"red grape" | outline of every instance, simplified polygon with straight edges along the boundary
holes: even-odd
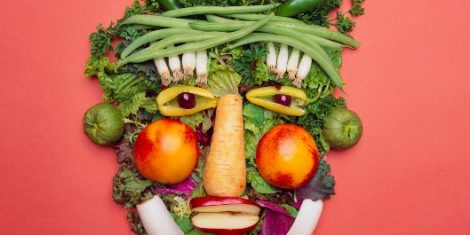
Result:
[[[187,109],[191,109],[195,107],[196,106],[196,102],[195,95],[190,93],[185,92],[178,95],[178,103],[181,108]]]
[[[278,94],[274,96],[274,101],[279,104],[286,106],[290,106],[292,102],[292,100],[291,96],[280,94]]]

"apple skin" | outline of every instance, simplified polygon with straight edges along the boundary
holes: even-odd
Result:
[[[255,215],[245,215],[237,213],[230,213],[224,212],[222,213],[200,213],[196,215],[192,218],[192,223],[194,227],[203,232],[210,233],[214,233],[220,235],[242,235],[254,229],[259,221],[259,217]],[[218,218],[223,217],[228,215],[235,216],[241,216],[239,217],[249,216],[253,218],[255,217],[258,219],[255,221],[253,221],[253,224],[243,228],[224,228],[223,226],[217,227],[215,226],[211,228],[203,227],[198,226],[196,222],[194,221],[198,219],[198,216],[200,216],[203,214],[206,218],[207,221],[207,216],[213,216],[215,220]],[[217,223],[218,222],[213,221],[218,225],[221,225]],[[236,218],[239,219],[243,219],[241,218]]]
[[[205,196],[203,197],[198,197],[191,199],[190,203],[190,207],[192,208],[210,206],[226,205],[239,204],[244,204],[253,205],[259,207],[257,203],[250,200],[238,197],[227,197],[209,196]]]
[[[257,223],[253,224],[255,225],[246,228],[240,229],[232,229],[234,230],[226,229],[214,229],[200,228],[196,226],[195,227],[199,230],[206,233],[213,233],[219,235],[242,235],[247,233],[251,231],[256,227]]]
[[[291,190],[297,189],[305,185],[309,182],[316,172],[319,164],[319,153],[315,142],[313,138],[306,130],[299,126],[291,124],[282,124],[274,127],[263,136],[258,144],[256,155],[256,163],[261,176],[269,183],[280,188]]]
[[[192,128],[179,120],[171,119],[160,119],[150,124],[144,128],[137,138],[134,148],[134,161],[138,170],[145,178],[164,184],[175,184],[184,181],[192,172],[196,166],[198,158],[198,149],[196,136]]]

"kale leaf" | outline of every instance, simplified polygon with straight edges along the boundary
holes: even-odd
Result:
[[[116,203],[124,205],[127,208],[131,208],[144,201],[151,198],[152,196],[151,190],[153,185],[152,181],[147,180],[142,178],[136,170],[132,168],[124,166],[121,166],[118,173],[114,176],[113,181],[113,199]]]
[[[296,194],[298,201],[302,201],[304,199],[308,198],[313,200],[326,199],[330,199],[331,195],[335,195],[335,181],[334,176],[330,175],[331,169],[329,165],[325,159],[321,159],[317,172],[311,181],[305,186],[297,190]]]
[[[324,121],[326,117],[330,114],[333,109],[338,108],[346,108],[346,101],[342,98],[337,98],[332,95],[331,95],[321,98],[315,102],[308,104],[305,108],[307,112],[304,116],[302,116],[296,120],[297,125],[304,127],[314,138],[318,146],[320,153],[323,154],[327,153],[329,150],[329,146],[322,136],[322,130]]]

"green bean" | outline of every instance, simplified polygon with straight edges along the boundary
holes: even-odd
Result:
[[[338,49],[342,47],[337,43],[330,41],[331,40],[343,43],[357,49],[360,43],[356,41],[348,36],[338,32],[336,32],[326,28],[314,25],[308,25],[302,22],[300,23],[278,22],[275,22],[274,23],[272,19],[267,25],[276,27],[280,31],[284,30],[287,28],[302,32],[308,35],[317,36],[315,37],[309,37],[314,40],[322,46],[327,47],[334,48]],[[221,31],[230,31],[235,30],[239,27],[244,27],[240,25],[241,24],[247,24],[251,21],[232,20],[217,16],[211,15],[206,15],[207,20],[211,22],[223,23],[228,28],[225,30],[218,30]],[[189,25],[193,28],[195,27],[191,24],[196,24],[198,28],[198,26],[203,26],[197,24],[204,24],[207,22],[194,22]],[[218,28],[222,28],[214,25],[208,25],[208,27],[213,27],[215,31]],[[239,24],[238,26],[229,26],[225,23]],[[260,18],[266,18],[262,14]],[[284,16],[279,18],[285,18]]]
[[[358,48],[360,45],[360,43],[352,38],[339,32],[333,31],[327,28],[315,25],[300,24],[296,24],[280,22],[276,22],[271,24],[281,29],[289,28],[295,30],[305,33],[306,33],[321,37],[342,43],[349,46],[353,48]]]
[[[221,45],[222,44],[237,40],[246,36],[265,24],[270,20],[272,16],[265,19],[255,22],[247,27],[231,33],[229,33],[224,36],[206,40],[201,42],[193,43],[188,43],[174,48],[168,49],[162,49],[154,50],[150,49],[144,52],[140,51],[122,60],[119,60],[116,65],[116,69],[128,63],[137,63],[147,61],[152,59],[156,59],[182,54],[189,51],[195,51],[204,50]]]
[[[169,46],[181,43],[195,42],[199,42],[217,37],[224,36],[228,33],[216,32],[200,32],[198,33],[197,33],[180,34],[168,37],[152,44],[151,46],[144,50],[150,49],[153,50],[157,50],[165,48]]]
[[[313,59],[323,70],[329,77],[334,85],[341,89],[342,89],[343,85],[342,79],[336,69],[326,61],[324,59],[319,52],[313,49],[301,41],[290,37],[283,36],[264,33],[254,33],[245,37],[238,41],[234,44],[230,46],[231,49],[248,44],[262,41],[275,42],[289,45],[302,51]]]
[[[130,17],[123,22],[123,24],[136,24],[153,26],[160,27],[165,27],[178,28],[176,27],[185,28],[189,28],[189,23],[192,22],[198,22],[198,20],[177,19],[175,18],[168,17],[157,15],[135,15]]]
[[[267,16],[263,14],[232,14],[230,15],[225,15],[228,17],[242,20],[253,21],[257,21]],[[298,24],[298,23],[302,24],[306,24],[302,21],[297,19],[286,17],[279,16],[275,16],[270,22],[279,22],[294,23]]]
[[[302,38],[306,37],[322,46],[323,47],[335,49],[339,49],[343,48],[343,45],[339,43],[331,41],[327,39],[317,36],[310,34],[306,34],[302,33]],[[215,23],[247,23],[243,21],[233,20],[221,17],[214,15],[206,15],[206,19],[210,22]],[[268,23],[268,25],[263,27],[266,27],[271,24]],[[276,19],[276,16],[272,17]],[[280,18],[284,18],[286,17],[282,17]],[[200,22],[203,23],[205,22]],[[260,31],[262,30],[257,30]],[[301,35],[296,35],[299,36]]]
[[[172,17],[180,17],[196,15],[207,14],[227,14],[248,13],[252,13],[261,12],[274,9],[280,4],[270,4],[268,5],[263,5],[241,6],[230,6],[226,7],[214,6],[200,6],[194,7],[184,8],[168,11],[162,13],[163,16]]]
[[[325,38],[310,34],[302,34],[306,37],[312,41],[316,42],[317,43],[321,46],[327,48],[337,49],[341,49],[345,47],[342,44],[326,39]]]
[[[276,27],[268,24],[264,25],[256,31],[267,33],[271,33],[274,34],[281,35],[297,39],[308,45],[318,52],[324,59],[326,61],[331,65],[333,65],[330,58],[323,48],[316,42],[308,38],[303,34],[291,29],[286,29],[280,30]],[[241,22],[241,23],[234,22],[236,23],[190,23],[190,26],[194,29],[205,31],[231,31],[239,29],[244,27],[245,23]]]
[[[123,59],[125,58],[134,51],[138,48],[148,43],[154,42],[154,41],[171,36],[178,34],[189,33],[195,33],[200,32],[202,31],[193,30],[185,28],[170,28],[166,29],[163,29],[152,31],[140,37],[133,41],[130,45],[125,48],[121,54],[121,58]]]

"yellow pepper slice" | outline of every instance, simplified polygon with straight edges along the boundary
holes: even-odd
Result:
[[[188,86],[177,86],[168,88],[159,93],[156,99],[159,111],[162,115],[167,116],[186,116],[191,115],[200,111],[216,107],[217,103],[216,97],[209,91],[205,89],[196,87]],[[177,100],[177,96],[182,93],[190,93],[196,95],[196,107],[189,109],[185,109],[178,106],[176,102],[171,102]]]
[[[246,95],[246,97],[250,102],[254,104],[265,108],[272,111],[282,114],[294,116],[301,116],[305,114],[305,110],[298,106],[303,106],[307,100],[307,96],[303,90],[297,88],[286,86],[269,86],[267,87],[257,88],[249,91]],[[281,95],[279,94],[291,96],[294,101],[296,105],[286,106],[281,104],[275,103],[273,99],[275,95]]]

